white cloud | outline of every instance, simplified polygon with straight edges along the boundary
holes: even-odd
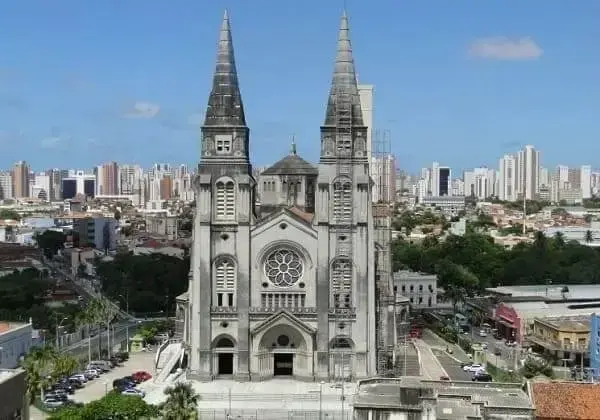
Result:
[[[41,146],[44,148],[52,148],[56,147],[60,144],[62,140],[61,137],[54,136],[50,137],[47,137],[41,140]]]
[[[511,38],[501,36],[496,37],[476,39],[470,46],[469,51],[470,55],[476,57],[484,59],[501,60],[534,60],[540,58],[543,54],[543,50],[531,37]]]
[[[124,115],[127,118],[134,118],[149,119],[153,118],[158,114],[160,110],[160,106],[157,104],[146,102],[139,101],[134,104],[132,108],[127,111]]]

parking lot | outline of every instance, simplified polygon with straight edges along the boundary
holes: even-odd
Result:
[[[73,401],[84,403],[88,403],[103,397],[108,392],[112,389],[112,384],[115,379],[130,375],[134,372],[139,371],[147,371],[154,376],[154,362],[155,352],[141,352],[130,354],[129,360],[123,363],[123,366],[116,367],[110,371],[93,380],[89,381],[83,388],[77,390],[74,394],[69,396]]]

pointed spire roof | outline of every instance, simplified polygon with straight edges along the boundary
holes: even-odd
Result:
[[[348,100],[352,109],[352,126],[363,126],[363,119],[360,104],[360,98],[357,85],[357,79],[352,51],[352,47],[350,38],[348,17],[344,9],[338,34],[337,51],[334,67],[332,82],[328,102],[325,121],[325,126],[332,126],[336,125],[336,114],[335,114],[337,98]]]
[[[230,23],[228,12],[225,11],[222,22],[219,39],[216,66],[213,78],[213,83],[206,112],[204,126],[246,126],[245,116],[239,86],[234,54]]]

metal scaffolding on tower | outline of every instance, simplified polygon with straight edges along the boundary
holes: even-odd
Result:
[[[394,325],[395,317],[394,308],[395,300],[392,281],[391,245],[392,235],[392,218],[394,209],[395,189],[395,160],[391,152],[391,130],[375,130],[373,141],[373,157],[369,163],[371,177],[373,181],[373,210],[374,230],[376,246],[376,263],[375,284],[377,297],[376,316],[377,368],[379,375],[393,375],[394,361],[394,348],[396,329]]]

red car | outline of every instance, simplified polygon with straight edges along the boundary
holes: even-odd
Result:
[[[152,376],[150,373],[143,371],[140,371],[133,373],[132,376],[136,382],[143,382],[148,380],[152,378]]]

